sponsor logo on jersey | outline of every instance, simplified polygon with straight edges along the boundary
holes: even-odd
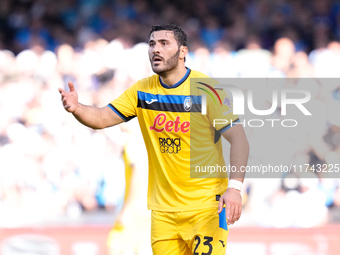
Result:
[[[144,101],[148,104],[151,104],[158,101],[157,99],[152,99],[149,101]]]
[[[188,113],[197,112],[201,112],[201,104],[202,102],[201,95],[171,95],[153,94],[140,91],[137,91],[138,96],[138,100],[137,107],[139,108],[156,111],[163,112],[181,112]]]
[[[170,120],[167,120],[167,118],[166,114],[162,113],[160,113],[155,117],[153,125],[148,128],[153,131],[159,132],[159,133],[164,131],[167,132],[174,132],[178,133],[179,132],[186,133],[189,131],[190,127],[190,122],[188,121],[181,122],[179,117],[178,115],[174,121]]]
[[[192,101],[191,97],[187,97],[186,99],[185,97],[184,103],[184,107],[185,111],[190,111],[190,110],[192,106]]]
[[[176,154],[181,150],[181,142],[180,138],[159,138],[160,151],[163,153]]]

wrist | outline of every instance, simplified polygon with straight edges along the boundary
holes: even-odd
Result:
[[[239,191],[241,191],[242,187],[242,184],[244,184],[240,181],[234,179],[230,179],[228,183],[228,189],[235,189]]]
[[[79,114],[79,101],[75,106],[74,110],[71,112],[74,116],[78,116]]]
[[[241,190],[234,188],[229,187],[227,190],[236,192],[241,193]]]

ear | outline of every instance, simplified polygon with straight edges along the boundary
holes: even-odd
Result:
[[[180,46],[180,53],[179,57],[180,59],[184,59],[186,56],[188,52],[188,48],[185,46]]]

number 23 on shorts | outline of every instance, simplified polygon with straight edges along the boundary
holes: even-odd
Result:
[[[224,207],[222,211],[219,215],[219,226],[218,231],[215,232],[213,236],[205,236],[197,235],[195,238],[194,244],[193,255],[224,255],[226,252],[226,244],[228,232],[228,228],[226,220],[226,214],[225,209]]]

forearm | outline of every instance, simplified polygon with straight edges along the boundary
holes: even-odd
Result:
[[[233,171],[230,171],[228,189],[224,193],[220,199],[218,209],[218,213],[222,213],[223,206],[225,203],[226,207],[226,216],[228,225],[232,224],[240,218],[242,210],[242,200],[241,193],[242,183],[238,182],[243,182],[245,174],[242,170],[247,164],[248,157],[249,153],[249,145],[243,130],[241,127],[233,127],[232,130],[226,131],[222,135],[231,143],[230,157],[230,161]]]
[[[237,171],[231,171],[230,174],[229,179],[234,179],[243,182],[245,176],[245,172],[244,170],[247,164],[247,162],[249,154],[249,145],[247,139],[235,139],[236,141],[231,142],[230,159],[231,166]]]
[[[105,127],[103,124],[103,118],[101,109],[97,107],[93,106],[89,106],[78,103],[75,112],[72,113],[77,120],[84,125],[93,129],[101,129]]]

